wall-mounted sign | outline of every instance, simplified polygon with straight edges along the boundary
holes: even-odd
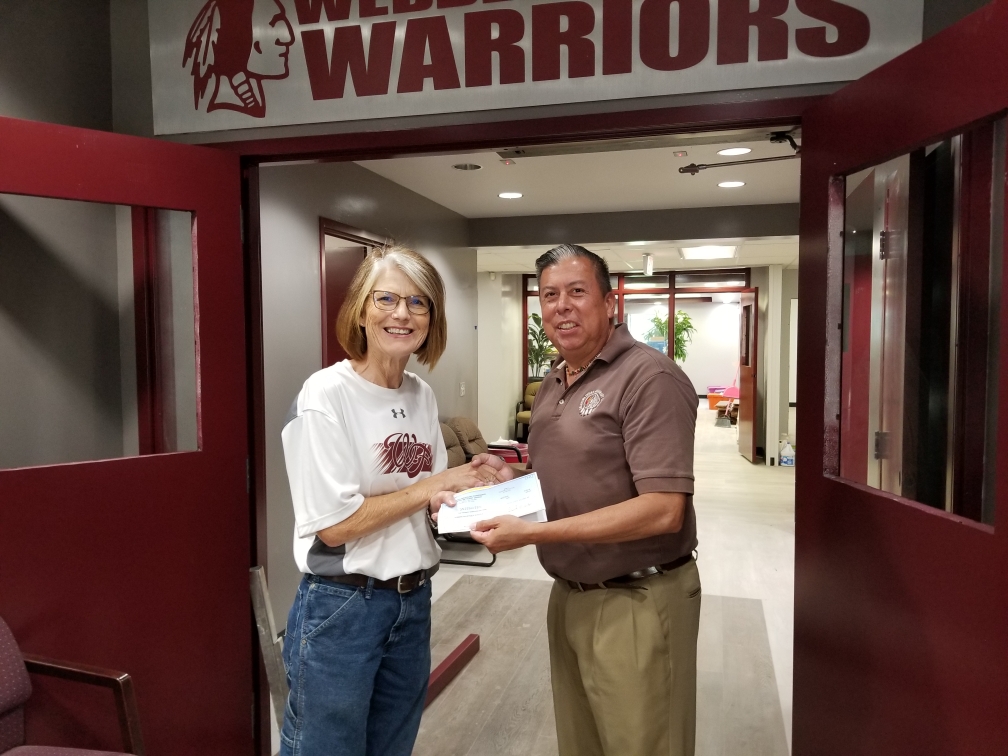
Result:
[[[923,0],[484,0],[148,0],[156,133],[163,134],[494,109],[853,80],[921,41]]]

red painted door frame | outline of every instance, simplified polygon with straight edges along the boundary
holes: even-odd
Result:
[[[838,478],[843,268],[844,175],[889,160],[1004,113],[1008,107],[1008,49],[1002,38],[1008,23],[1008,0],[998,0],[809,109],[803,117],[803,141],[798,392],[803,411],[797,422],[803,457],[797,468],[793,752],[798,756],[844,754],[1005,754],[1008,747],[1008,477],[998,476],[998,510],[995,529]],[[999,405],[1008,408],[1008,309],[1001,305]],[[1008,465],[1008,411],[997,418],[997,468]]]
[[[246,484],[247,433],[244,312],[241,245],[239,159],[223,151],[0,117],[0,192],[194,212],[199,451],[0,471],[0,611],[25,652],[126,671],[133,676],[147,752],[172,756],[206,753],[244,755],[252,752],[253,654],[248,575],[250,559],[250,510]],[[121,749],[113,702],[91,695],[78,696],[63,683],[37,680],[28,712],[29,732],[47,741],[111,751]]]

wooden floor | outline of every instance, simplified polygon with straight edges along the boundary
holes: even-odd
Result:
[[[551,583],[545,581],[464,575],[433,605],[432,662],[437,664],[471,631],[481,635],[481,651],[426,711],[414,751],[417,756],[483,756],[493,754],[530,754],[546,756],[557,753],[551,693],[545,615]],[[788,749],[761,602],[757,600],[704,595],[701,613],[702,630],[698,646],[697,756],[787,756]]]

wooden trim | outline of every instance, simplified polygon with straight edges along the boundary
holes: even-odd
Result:
[[[430,673],[427,694],[423,708],[426,708],[462,670],[480,649],[480,636],[476,634],[470,634]]]
[[[806,108],[823,101],[822,95],[776,99],[560,116],[389,130],[382,130],[369,124],[349,124],[350,128],[360,128],[356,132],[295,137],[255,139],[213,143],[214,147],[231,150],[261,163],[294,160],[354,160],[375,159],[422,153],[483,151],[532,145],[553,144],[621,138],[633,138],[731,128],[752,128],[798,124]]]
[[[319,281],[320,289],[320,319],[323,367],[330,364],[329,343],[329,332],[330,324],[327,318],[328,312],[326,256],[325,242],[326,236],[331,236],[369,249],[375,247],[382,247],[390,243],[390,239],[372,233],[331,219],[319,216],[319,265],[320,277]]]
[[[268,507],[266,490],[266,452],[265,389],[263,343],[261,235],[259,188],[259,166],[254,164],[242,166],[243,245],[244,257],[246,340],[249,431],[248,474],[250,517],[250,567],[259,565],[268,570]],[[254,738],[255,752],[261,756],[271,756],[271,737],[269,707],[269,690],[266,670],[257,650],[257,639],[253,640],[252,647]]]
[[[752,287],[684,287],[674,289],[676,294],[693,294],[697,293],[704,294],[733,293],[738,293],[749,290]]]
[[[108,688],[114,693],[122,740],[127,753],[144,756],[145,750],[132,678],[127,673],[86,665],[54,660],[39,656],[23,654],[24,663],[29,673],[43,675],[80,683]]]
[[[329,235],[368,247],[384,246],[390,242],[388,238],[327,218],[319,216],[320,240],[320,252],[324,255],[325,248],[324,243],[324,236]]]

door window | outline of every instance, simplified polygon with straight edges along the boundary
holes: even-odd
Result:
[[[845,478],[989,524],[994,524],[994,451],[997,416],[997,383],[1005,166],[1005,124],[1001,121],[987,124],[846,177],[843,268],[840,405],[840,475]]]
[[[0,468],[5,469],[176,451],[199,449],[196,302],[194,291],[194,214],[187,212],[5,194],[0,196]]]

